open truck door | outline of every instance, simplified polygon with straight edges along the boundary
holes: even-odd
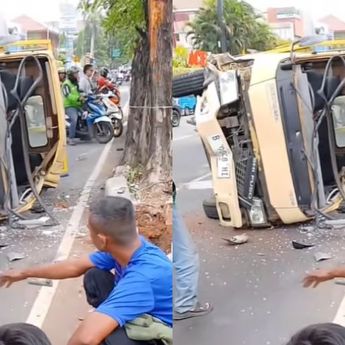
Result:
[[[56,62],[49,41],[23,41],[0,47],[0,83],[1,87],[0,110],[0,214],[3,218],[13,214],[17,215],[31,208],[35,201],[40,199],[39,195],[44,187],[56,187],[60,181],[60,176],[67,173],[67,156],[64,111]]]

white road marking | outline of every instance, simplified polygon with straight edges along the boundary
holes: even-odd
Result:
[[[345,295],[338,309],[335,317],[333,321],[333,323],[339,324],[340,325],[345,326]]]
[[[182,137],[173,138],[173,140],[174,142],[188,139],[192,137],[194,137],[197,135],[195,134],[189,134],[191,135],[180,136]]]
[[[213,189],[213,185],[212,180],[208,180],[204,181],[196,181],[188,183],[183,185],[183,188],[190,190],[198,190]]]
[[[63,260],[68,258],[72,248],[85,208],[87,205],[92,189],[100,174],[112,146],[113,140],[105,146],[99,159],[95,167],[83,188],[81,195],[68,223],[66,230],[56,256],[56,260]],[[59,283],[59,281],[53,281],[53,287],[41,287],[26,322],[37,326],[38,327],[42,327],[55,294]]]

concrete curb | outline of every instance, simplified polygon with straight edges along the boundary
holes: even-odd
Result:
[[[129,190],[126,178],[122,176],[115,175],[107,180],[105,186],[105,196],[113,196],[111,197],[117,196],[126,198],[130,200],[134,205],[138,205],[138,202]]]

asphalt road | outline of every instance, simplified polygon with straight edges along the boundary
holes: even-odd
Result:
[[[180,126],[174,130],[173,156],[174,178],[178,188],[177,204],[182,213],[199,249],[201,266],[199,287],[200,293],[199,300],[211,302],[214,306],[214,311],[206,317],[176,322],[174,326],[174,345],[208,345],[212,344],[251,345],[283,345],[298,330],[312,323],[333,321],[337,313],[344,320],[345,311],[344,306],[340,306],[345,292],[345,286],[337,285],[332,282],[324,284],[316,289],[302,289],[301,282],[306,271],[317,268],[323,268],[345,263],[345,242],[344,229],[331,232],[327,230],[316,230],[306,233],[299,227],[264,230],[246,231],[250,238],[247,244],[240,246],[228,246],[223,239],[245,232],[220,227],[217,221],[207,219],[203,212],[201,202],[212,194],[209,169],[201,144],[194,127],[185,123],[185,117]],[[315,243],[316,247],[309,250],[294,250],[290,242],[295,239],[303,239]],[[319,251],[332,254],[334,259],[316,264],[313,254]]]
[[[105,147],[106,146],[95,143],[81,143],[72,147],[68,147],[69,175],[62,178],[58,188],[47,190],[43,195],[44,200],[61,224],[57,226],[23,230],[11,229],[5,226],[0,228],[0,243],[8,244],[8,248],[0,249],[0,271],[24,267],[51,262],[55,258],[74,209],[86,183]],[[39,287],[24,282],[16,284],[9,289],[0,289],[0,325],[5,323],[26,321],[39,291]],[[99,179],[93,184],[91,198],[97,198],[103,194],[103,189],[106,178],[111,176],[113,168],[121,155],[124,144],[124,133],[121,138],[114,140],[107,159],[102,167]],[[123,106],[128,105],[129,95],[129,85],[124,85],[121,89]],[[12,252],[23,254],[24,259],[10,263],[6,255]],[[81,227],[75,230],[78,238],[78,233],[85,234],[87,229],[83,221]]]

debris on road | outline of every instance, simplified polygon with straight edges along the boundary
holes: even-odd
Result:
[[[82,161],[87,159],[87,153],[82,153],[84,154],[80,154],[77,158],[77,161]]]
[[[265,256],[265,254],[263,253],[257,253],[258,256]]]
[[[1,244],[0,242],[0,249],[1,249],[5,248],[9,246],[8,244]]]
[[[40,218],[30,219],[18,220],[18,225],[29,227],[34,227],[39,226],[46,225],[50,218],[46,216]]]
[[[11,252],[7,254],[7,257],[10,262],[18,261],[24,259],[26,257],[24,253],[21,253]]]
[[[345,286],[345,280],[337,280],[334,282],[336,285],[340,285]]]
[[[243,235],[238,235],[231,238],[230,239],[224,238],[222,239],[232,245],[238,245],[247,243],[249,239],[249,236],[246,234],[241,234]]]
[[[300,250],[302,249],[311,248],[315,246],[314,244],[308,244],[303,242],[297,241],[293,240],[295,241],[292,241],[292,245],[294,249]]]
[[[332,255],[331,255],[327,253],[318,252],[314,254],[314,257],[317,262],[328,260],[333,258]]]
[[[52,280],[48,279],[33,278],[28,280],[28,284],[32,285],[41,286],[52,287],[53,285],[53,284]]]

